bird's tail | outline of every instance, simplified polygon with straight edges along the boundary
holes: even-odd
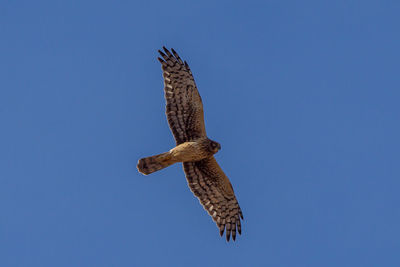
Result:
[[[175,163],[172,159],[171,161],[171,156],[169,152],[166,152],[161,154],[144,158],[143,158],[138,161],[137,168],[139,172],[145,175],[147,175],[167,167]]]

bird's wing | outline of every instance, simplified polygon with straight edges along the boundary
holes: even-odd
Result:
[[[213,156],[212,157],[195,162],[184,162],[183,166],[189,186],[191,190],[218,226],[221,237],[226,228],[226,238],[228,242],[232,233],[233,240],[236,240],[236,229],[240,235],[241,233],[241,225],[240,218],[243,219],[243,215],[234,193],[231,183]]]
[[[169,125],[177,144],[183,143],[187,141],[191,141],[201,137],[206,137],[206,132],[205,128],[202,101],[197,88],[191,71],[187,63],[182,61],[178,54],[171,48],[172,53],[163,46],[164,52],[158,50],[162,58],[158,58],[162,65],[164,84],[164,88],[166,103],[166,113]]]

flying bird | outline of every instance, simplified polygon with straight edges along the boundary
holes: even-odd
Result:
[[[176,146],[167,152],[157,155],[140,159],[137,164],[138,172],[147,175],[160,170],[178,162],[182,162],[189,188],[198,199],[217,225],[221,236],[226,232],[226,240],[229,241],[231,234],[234,241],[236,237],[236,231],[241,235],[241,220],[243,216],[232,186],[228,178],[222,170],[213,155],[221,149],[220,144],[208,138],[206,132],[205,127],[202,101],[200,96],[191,71],[186,61],[182,61],[178,54],[172,49],[170,51],[163,47],[164,52],[158,51],[162,55],[158,59],[162,66],[166,104],[166,114],[169,125],[176,142]]]

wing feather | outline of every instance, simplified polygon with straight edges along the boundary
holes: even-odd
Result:
[[[226,238],[228,242],[231,237],[234,241],[236,238],[236,232],[241,233],[241,225],[240,218],[243,219],[243,215],[234,193],[233,189],[229,180],[220,167],[214,157],[195,162],[184,162],[183,165],[184,170],[190,189],[198,199],[217,225],[221,236],[222,236],[225,229],[226,233]]]
[[[187,141],[191,141],[202,137],[206,137],[206,132],[205,128],[202,101],[200,96],[191,71],[187,63],[183,62],[175,50],[171,49],[172,53],[167,49],[163,47],[164,52],[159,50],[159,52],[162,58],[158,58],[162,65],[164,84],[164,88],[166,103],[166,113],[168,122],[177,144],[183,143]]]

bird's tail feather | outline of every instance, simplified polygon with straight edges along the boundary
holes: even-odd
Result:
[[[170,152],[165,152],[165,153],[140,159],[138,162],[137,167],[138,171],[145,175],[147,175],[167,167],[173,164],[174,163],[176,163],[171,160]]]

